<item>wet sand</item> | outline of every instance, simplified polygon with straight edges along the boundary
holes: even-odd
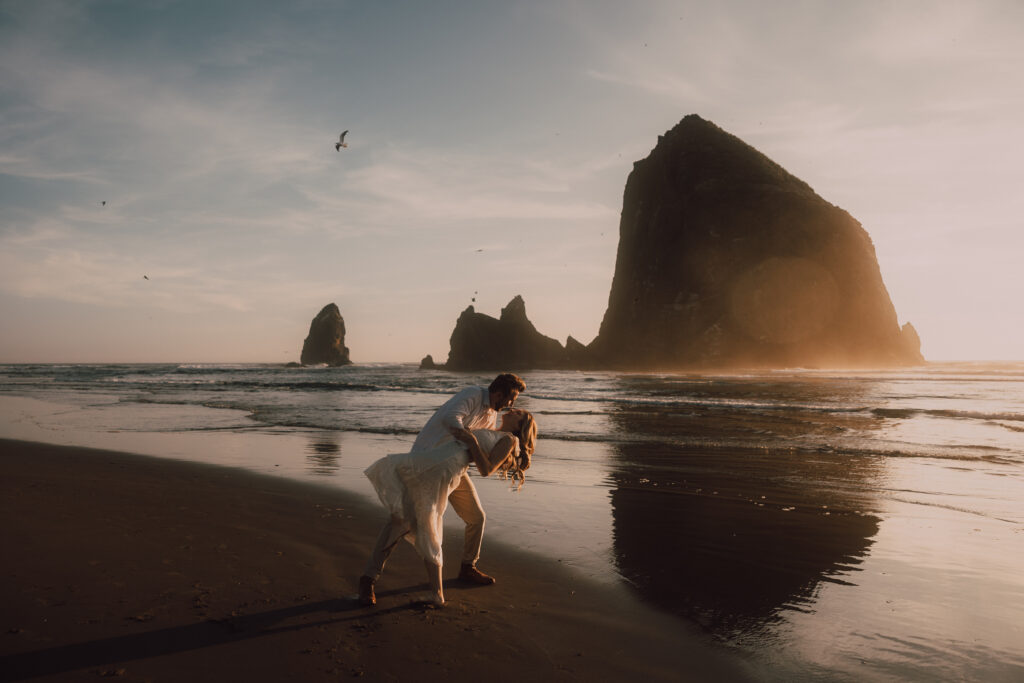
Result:
[[[230,468],[90,449],[0,440],[2,619],[0,623],[0,680],[90,680],[103,675],[127,681],[317,681],[359,676],[376,681],[469,679],[509,681],[530,677],[540,680],[740,680],[753,678],[749,665],[687,624],[641,604],[622,587],[584,580],[555,560],[520,552],[488,537],[480,567],[498,578],[494,587],[469,587],[454,580],[458,567],[445,568],[447,606],[441,610],[424,609],[413,602],[425,588],[421,561],[405,543],[394,555],[378,588],[378,606],[364,609],[353,600],[357,580],[382,518],[382,509],[344,491]],[[444,552],[457,557],[462,538],[448,533]]]

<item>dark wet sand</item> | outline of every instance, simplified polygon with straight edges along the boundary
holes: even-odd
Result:
[[[361,676],[374,681],[489,680],[738,680],[752,677],[747,665],[683,622],[646,607],[624,588],[586,582],[555,561],[515,551],[488,536],[481,568],[497,576],[498,584],[485,588],[462,586],[453,578],[457,567],[445,568],[447,608],[427,611],[412,604],[424,587],[422,563],[405,543],[394,555],[379,586],[377,607],[361,608],[351,598],[382,517],[382,509],[341,491],[220,467],[97,450],[0,440],[2,615],[0,626],[0,680],[93,680],[103,675],[126,681],[322,681]],[[457,557],[461,539],[450,533],[445,554]]]

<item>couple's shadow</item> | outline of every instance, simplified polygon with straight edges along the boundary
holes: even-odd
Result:
[[[345,599],[355,602],[355,609],[361,609],[372,610],[372,614],[385,614],[412,609],[420,611],[438,609],[429,598],[429,585],[425,583],[381,591],[375,589],[375,594],[378,599],[404,595],[411,595],[411,602],[386,608],[364,607],[358,604],[358,594]],[[449,594],[454,591],[461,591],[487,588],[488,585],[475,584],[458,579],[442,580],[442,587],[445,593]]]
[[[356,593],[341,597],[219,619],[208,619],[198,623],[157,629],[145,632],[105,638],[7,655],[0,657],[0,682],[24,680],[135,660],[172,655],[203,648],[358,620],[376,619],[390,614],[427,609],[425,603],[412,598],[410,602],[384,607],[365,607],[360,605]],[[388,598],[409,594],[425,593],[429,587],[425,583],[382,591],[378,596]],[[472,588],[458,581],[444,581],[444,588]],[[297,623],[285,623],[297,619]]]

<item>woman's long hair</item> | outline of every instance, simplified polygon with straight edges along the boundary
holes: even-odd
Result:
[[[537,424],[532,414],[523,410],[523,418],[518,429],[514,434],[518,437],[519,445],[519,451],[516,455],[520,468],[525,470],[529,467],[535,447],[538,430]]]
[[[525,482],[525,471],[530,465],[535,446],[538,430],[537,424],[531,413],[523,410],[517,411],[523,416],[518,427],[512,434],[516,436],[518,441],[518,448],[508,468],[504,470],[502,474],[503,478],[512,479],[513,487],[517,490],[521,488]]]

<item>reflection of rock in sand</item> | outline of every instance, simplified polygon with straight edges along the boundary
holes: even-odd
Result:
[[[777,618],[781,609],[810,609],[819,583],[844,580],[841,576],[854,569],[870,546],[880,520],[864,512],[870,503],[871,482],[877,475],[873,463],[857,462],[841,455],[780,450],[654,445],[639,443],[618,445],[619,461],[612,470],[613,550],[619,571],[643,596],[660,607],[695,620],[723,638],[753,632]],[[613,416],[629,432],[628,418]]]
[[[307,460],[310,471],[316,474],[325,475],[333,474],[340,469],[340,462],[341,448],[339,436],[330,434],[318,435],[312,439],[307,447]]]

